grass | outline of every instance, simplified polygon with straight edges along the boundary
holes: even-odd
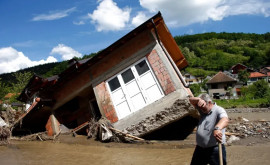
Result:
[[[256,108],[269,107],[269,105],[267,101],[268,100],[264,98],[256,99],[245,99],[241,98],[239,99],[222,100],[214,100],[217,104],[218,105],[226,109],[231,108]]]

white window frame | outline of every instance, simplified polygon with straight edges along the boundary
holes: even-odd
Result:
[[[139,87],[143,97],[146,101],[146,103],[141,109],[146,106],[154,102],[155,101],[149,100],[147,92],[144,89],[143,84],[139,81],[141,81],[140,78],[141,77],[146,74],[150,72],[156,83],[159,90],[161,94],[161,98],[165,96],[162,88],[157,79],[155,74],[150,65],[146,57],[144,57],[135,63],[126,68],[109,79],[104,82],[106,82],[106,86],[110,94],[111,100],[112,98],[113,105],[116,111],[119,120],[125,117],[119,118],[120,115],[115,105],[115,99],[112,94],[112,92],[108,83],[108,82],[116,77],[118,78],[120,85],[121,86],[113,91],[115,91],[120,89],[121,87],[123,91],[129,107],[131,111],[129,114],[129,115],[139,110],[140,109],[135,109],[130,98],[130,96],[128,96],[128,93],[125,85],[131,83],[129,82],[125,84],[122,78],[121,74],[129,69],[131,69],[138,86]],[[141,75],[139,75],[135,67],[135,65],[141,62],[144,61],[147,63],[149,70],[147,71]]]

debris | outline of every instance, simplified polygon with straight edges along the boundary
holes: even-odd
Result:
[[[227,136],[236,135],[234,136],[239,136],[240,138],[253,137],[259,137],[266,138],[270,139],[270,131],[269,133],[270,126],[270,122],[268,121],[261,120],[257,121],[255,121],[241,120],[244,118],[239,118],[235,120],[231,120],[230,124],[227,127],[227,131],[230,133],[226,133]]]
[[[6,122],[0,117],[0,127],[7,126]]]
[[[109,141],[113,135],[110,129],[108,129],[104,123],[102,123],[100,124],[101,132],[100,130],[101,136],[100,134],[101,140],[102,141]]]
[[[134,140],[136,141],[140,140],[139,141],[145,140],[144,139],[125,133],[117,129],[113,128],[113,127],[110,122],[106,118],[102,118],[98,121],[92,120],[89,122],[89,126],[87,130],[88,132],[87,134],[88,138],[94,138],[102,142],[133,142]]]
[[[8,143],[8,139],[10,136],[10,131],[8,127],[7,126],[4,126],[0,127],[0,144],[4,144]]]
[[[61,129],[61,134],[67,134],[71,132],[71,130],[64,125],[62,124],[60,124],[59,127],[60,131]]]
[[[124,135],[131,138],[134,138],[135,140],[144,141],[144,139],[134,136],[131,135],[123,132],[114,128],[110,127],[111,130],[115,131]]]
[[[240,139],[241,138],[234,136],[236,135],[231,135],[227,141],[228,146],[229,145],[233,143],[235,141],[239,141]]]
[[[48,136],[46,132],[39,132],[41,133],[37,133],[21,137],[16,138],[12,137],[10,138],[13,140],[20,140],[24,141],[22,140],[31,141],[41,140],[40,141],[54,140],[54,138],[49,136]]]

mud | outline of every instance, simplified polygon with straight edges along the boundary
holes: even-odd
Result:
[[[87,144],[83,144],[85,140],[84,136],[79,138],[83,141],[79,143],[74,142],[72,143],[47,142],[29,141],[13,141],[9,146],[0,146],[0,154],[1,164],[6,165],[45,165],[49,164],[54,165],[59,165],[63,164],[72,165],[90,165],[88,164],[97,165],[140,165],[144,164],[151,165],[189,165],[195,145],[184,146],[181,142],[176,141],[164,142],[157,142],[132,144],[118,143],[104,143],[88,140]],[[270,142],[266,143],[259,143],[252,145],[239,145],[227,146],[227,156],[228,164],[246,165],[246,164],[253,165],[267,165],[270,160]]]
[[[12,140],[9,145],[0,146],[0,164],[6,165],[34,165],[38,164],[43,165],[47,164],[58,165],[64,164],[71,165],[84,165],[88,164],[99,165],[139,165],[143,164],[152,165],[184,165],[189,164],[195,147],[195,134],[193,131],[185,140],[169,141],[149,141],[142,143],[102,143],[92,139],[88,139],[84,136],[78,136],[75,138],[69,135],[61,136],[56,140],[52,141],[22,141]],[[227,146],[227,160],[229,165],[243,165],[247,164],[252,165],[268,165],[270,161],[270,141],[266,138],[251,136],[242,139]],[[229,112],[228,116],[232,119],[242,117],[251,120],[260,120],[262,119],[270,121],[270,112],[255,112],[233,113]]]

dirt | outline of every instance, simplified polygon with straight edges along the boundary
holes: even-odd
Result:
[[[143,164],[154,165],[183,165],[189,164],[195,147],[195,134],[191,133],[185,140],[179,141],[149,141],[142,143],[102,143],[92,139],[88,139],[84,136],[78,136],[75,138],[69,135],[61,136],[55,141],[13,141],[8,145],[0,146],[0,156],[1,164],[24,165],[48,164],[57,165],[63,164],[72,165],[96,164],[101,165],[139,165]],[[253,165],[268,165],[270,161],[270,140],[261,136],[248,136],[227,146],[227,158],[228,164],[235,165],[242,165],[246,164]],[[270,120],[270,111],[265,112],[251,112],[239,113],[231,112],[228,114],[231,119],[237,119],[240,117],[253,121],[264,120]]]

